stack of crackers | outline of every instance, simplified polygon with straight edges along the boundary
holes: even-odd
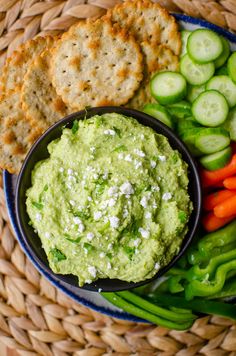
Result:
[[[104,17],[94,20],[81,21],[74,25],[59,38],[45,37],[39,37],[24,44],[8,59],[3,69],[1,80],[0,95],[0,167],[12,173],[18,173],[25,157],[33,142],[50,126],[68,114],[81,110],[88,106],[122,105],[140,110],[143,105],[153,100],[149,91],[149,84],[151,76],[157,71],[178,70],[178,60],[181,48],[181,40],[177,25],[173,17],[164,9],[148,0],[130,0],[120,4],[108,11]]]

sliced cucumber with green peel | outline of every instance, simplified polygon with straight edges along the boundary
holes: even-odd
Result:
[[[215,74],[216,76],[221,75],[228,75],[228,69],[226,65],[224,66],[223,66],[217,69],[216,70]]]
[[[195,144],[197,149],[204,154],[211,154],[219,151],[222,150],[227,147],[230,143],[230,139],[229,134],[225,129],[221,128],[210,128],[202,130],[196,135],[195,141]]]
[[[188,53],[193,60],[198,63],[208,63],[215,60],[222,54],[223,50],[223,45],[221,40],[219,36],[214,32],[210,30],[206,29],[199,29],[192,32],[188,39],[187,44],[187,49]]]
[[[215,76],[209,80],[209,81],[206,86],[207,91],[208,90],[212,90],[211,89],[219,91],[220,93],[224,95],[230,107],[232,107],[236,105],[236,86],[232,80],[228,76],[224,75],[219,75],[221,76]]]
[[[143,109],[143,112],[151,116],[152,116],[160,121],[171,128],[173,128],[173,125],[171,117],[168,111],[161,105],[153,103],[154,104],[146,104]]]
[[[235,84],[236,82],[236,52],[234,52],[230,57],[227,64],[228,72],[230,77]]]
[[[220,56],[216,59],[214,63],[216,68],[218,68],[224,65],[224,64],[228,58],[230,54],[230,45],[228,41],[228,40],[221,36],[220,38],[222,42],[223,48],[223,50]]]
[[[185,78],[181,74],[177,72],[166,71],[166,72],[157,73],[151,80],[150,87],[152,96],[161,104],[166,105],[175,103],[181,100],[186,94],[187,86]]]
[[[218,126],[224,123],[227,117],[229,109],[227,102],[224,96],[219,92],[215,90],[207,90],[199,95],[197,99],[193,102],[192,109],[192,113],[196,121],[205,126],[214,127]]]
[[[197,86],[188,85],[187,94],[187,99],[192,103],[201,93],[205,91],[205,84],[201,85],[195,85]]]
[[[184,136],[188,130],[201,128],[201,125],[192,118],[194,117],[189,117],[187,118],[178,120],[177,125],[177,132],[180,137]]]
[[[198,128],[192,128],[194,129],[189,129],[184,132],[180,137],[181,139],[185,144],[186,145],[193,156],[198,157],[202,155],[201,151],[196,147],[195,142],[196,137],[201,131],[206,129]]]
[[[236,107],[229,112],[229,113],[228,117],[223,126],[229,133],[230,135],[231,140],[236,141]]]
[[[181,58],[180,63],[180,71],[186,79],[189,84],[194,85],[201,85],[205,83],[214,75],[215,69],[214,63],[212,62],[205,64],[198,64],[193,61],[189,56],[190,55],[186,54]]]
[[[216,170],[222,168],[227,164],[228,164],[231,158],[232,154],[232,149],[230,146],[218,152],[209,155],[203,156],[205,157],[200,158],[200,162],[204,168],[205,168],[208,170]]]
[[[190,115],[191,117],[191,105],[186,101],[180,101],[180,102],[167,106],[167,109],[170,113],[173,116],[180,119],[189,117]]]
[[[181,32],[182,48],[181,53],[181,57],[185,54],[187,53],[187,44],[188,38],[192,32],[187,30],[182,30]]]

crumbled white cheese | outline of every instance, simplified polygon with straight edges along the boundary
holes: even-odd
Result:
[[[81,234],[85,229],[85,226],[83,224],[79,224],[78,229],[78,230]]]
[[[37,220],[35,221],[41,221],[42,217],[43,216],[39,213],[36,213],[35,219]]]
[[[92,280],[85,280],[85,283],[90,284],[92,283]]]
[[[137,149],[134,149],[134,153],[141,157],[145,157],[145,153],[141,150]]]
[[[73,206],[75,206],[75,201],[71,200],[68,202]]]
[[[64,168],[62,167],[60,167],[59,170],[59,172],[63,173],[64,172]]]
[[[113,244],[111,243],[109,243],[107,248],[109,249],[107,250],[111,250],[113,248]]]
[[[118,187],[117,186],[113,186],[108,189],[108,194],[109,196],[113,196],[116,195],[117,191],[118,191]]]
[[[104,258],[105,257],[105,253],[103,252],[102,251],[99,255],[100,258]]]
[[[89,148],[91,149],[90,150],[92,153],[95,152],[96,148],[93,146]]]
[[[165,162],[166,160],[166,156],[162,155],[159,155],[158,157],[160,161]]]
[[[153,160],[151,160],[150,163],[151,167],[154,168],[156,167],[156,162]]]
[[[76,178],[74,176],[70,175],[68,177],[69,182],[70,181],[76,182]]]
[[[113,216],[109,217],[109,219],[111,227],[115,229],[118,228],[119,224],[119,220],[120,222],[119,218],[116,217],[116,216]]]
[[[116,202],[116,200],[112,198],[109,200],[108,201],[108,206],[111,207],[115,206]]]
[[[94,266],[90,266],[88,267],[88,271],[92,276],[92,277],[96,278],[96,275],[97,271],[95,267]]]
[[[123,218],[126,218],[129,214],[128,209],[124,209],[123,214]]]
[[[109,261],[107,264],[107,269],[111,269],[112,267],[111,268],[111,263]]]
[[[50,233],[49,232],[45,232],[45,237],[49,239],[50,237]]]
[[[152,215],[151,212],[146,212],[145,214],[145,218],[150,219],[151,219]]]
[[[99,211],[95,212],[94,213],[94,220],[97,221],[102,217],[102,213]]]
[[[140,136],[141,140],[144,140],[144,134],[141,134]]]
[[[80,218],[76,216],[76,217],[73,218],[73,222],[78,225],[82,223],[81,219]]]
[[[129,154],[125,156],[124,160],[130,162],[132,162],[132,156]]]
[[[105,172],[102,177],[103,179],[107,179],[108,177],[108,172]]]
[[[115,136],[116,132],[114,130],[108,129],[109,130],[105,130],[104,133],[106,135],[108,135]]]
[[[134,240],[133,243],[135,247],[139,247],[138,246],[140,243],[141,242],[139,238],[138,238]]]
[[[139,228],[138,230],[143,238],[149,238],[150,234],[150,232],[149,231],[142,228]]]
[[[144,207],[145,208],[147,208],[148,204],[148,200],[147,196],[143,196],[141,200],[140,201],[140,205]]]
[[[157,270],[161,269],[160,268],[160,264],[159,263],[155,263],[154,268]]]
[[[87,199],[88,201],[92,201],[92,197],[90,196],[88,196]]]
[[[169,192],[167,192],[162,195],[162,200],[167,201],[171,199],[172,198],[172,194]]]
[[[119,153],[118,155],[118,159],[124,159],[124,154],[123,153]]]
[[[94,238],[94,234],[91,232],[90,231],[87,235],[87,239],[90,241]]]
[[[123,183],[120,187],[121,194],[126,195],[130,195],[134,193],[134,190],[131,183],[130,182],[127,182]]]
[[[94,174],[93,177],[96,181],[98,178],[98,174]]]
[[[74,173],[72,169],[68,169],[67,171],[68,175],[72,175]]]
[[[135,169],[137,169],[141,167],[142,167],[142,162],[141,162],[137,160],[136,161],[135,159],[134,164]]]
[[[161,190],[160,189],[159,186],[152,186],[151,189],[152,192],[156,192]]]

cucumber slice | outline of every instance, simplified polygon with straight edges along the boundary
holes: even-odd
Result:
[[[228,72],[230,77],[235,84],[236,82],[236,52],[234,52],[230,57],[227,64]]]
[[[146,104],[143,109],[143,112],[151,116],[152,116],[166,125],[171,128],[173,128],[173,125],[170,114],[169,113],[163,106],[153,103],[155,104]]]
[[[215,60],[214,65],[215,63],[215,68],[219,68],[220,67],[225,63],[228,58],[230,54],[230,46],[228,40],[221,36],[220,38],[223,46],[223,50],[220,56]]]
[[[218,152],[200,158],[200,162],[204,168],[205,168],[208,170],[216,170],[224,167],[230,161],[232,154],[232,149],[230,146]]]
[[[198,64],[193,61],[189,56],[190,55],[186,54],[181,58],[180,63],[180,71],[186,79],[189,84],[196,85],[201,85],[205,83],[214,75],[215,67],[213,63],[213,62],[206,64]]]
[[[219,75],[221,76],[214,76],[207,84],[206,88],[207,90],[211,90],[211,89],[219,91],[220,93],[224,95],[230,107],[232,107],[236,105],[236,86],[233,82],[229,77],[224,75]]]
[[[202,155],[201,151],[196,147],[195,142],[196,137],[201,131],[206,129],[198,128],[194,128],[192,129],[186,130],[180,137],[187,147],[192,155],[195,157],[198,157]]]
[[[192,103],[201,93],[205,91],[205,86],[204,84],[202,85],[195,86],[189,85],[188,84],[187,93],[187,99]]]
[[[180,119],[185,118],[186,118],[192,115],[191,110],[191,105],[186,101],[180,101],[180,102],[173,104],[169,105],[167,108],[167,109],[170,113],[173,116]]]
[[[221,125],[226,119],[228,114],[229,108],[226,100],[224,96],[219,92],[215,90],[209,90],[200,94],[197,99],[193,102],[192,109],[192,113],[196,121],[205,126],[214,127]]]
[[[200,127],[202,126],[191,117],[187,117],[189,118],[181,119],[177,122],[177,132],[181,139],[184,135],[185,135],[188,130],[195,129]],[[195,143],[195,140],[194,141]]]
[[[219,68],[218,68],[215,73],[216,76],[221,75],[228,75],[228,70],[227,66],[223,66]]]
[[[230,145],[230,138],[228,133],[225,129],[219,128],[207,128],[205,129],[200,131],[197,135],[195,140],[195,144],[199,151],[203,153],[204,154],[209,154],[217,152],[224,149],[225,148]]]
[[[185,78],[181,74],[176,72],[167,71],[165,72],[157,73],[151,80],[150,87],[152,96],[160,103],[164,105],[169,104],[175,103],[182,99],[186,94],[186,88],[187,86]]]
[[[181,55],[180,55],[181,57],[185,54],[187,53],[187,42],[188,38],[192,32],[187,30],[183,30],[182,32],[181,30],[181,36],[182,46]]]
[[[199,29],[192,32],[188,39],[187,44],[187,50],[190,57],[196,62],[201,64],[210,62],[216,59],[222,54],[223,50],[223,45],[221,40],[219,36],[214,32],[210,30],[206,29]]]
[[[228,117],[223,126],[229,133],[230,135],[231,140],[236,141],[236,107],[229,112],[229,113]]]

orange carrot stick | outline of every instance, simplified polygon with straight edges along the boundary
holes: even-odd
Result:
[[[203,226],[207,232],[211,232],[216,230],[222,227],[228,223],[236,218],[236,215],[231,216],[226,218],[219,218],[214,215],[215,214],[211,212],[203,218],[202,222]]]
[[[215,216],[220,218],[224,218],[229,217],[235,214],[236,214],[236,193],[235,195],[227,199],[219,204],[215,206],[214,211]]]
[[[201,177],[203,186],[206,187],[213,186],[220,182],[221,181],[231,176],[236,174],[236,155],[235,153],[232,157],[231,161],[223,168],[213,171],[202,170],[201,173]]]
[[[232,191],[225,189],[210,194],[204,197],[203,200],[203,207],[206,211],[210,211],[214,209],[215,206],[221,203],[227,199],[235,195],[236,195],[236,191]]]
[[[233,190],[231,189],[236,189],[236,176],[234,176],[232,177],[226,178],[223,182],[224,186],[227,188]]]

